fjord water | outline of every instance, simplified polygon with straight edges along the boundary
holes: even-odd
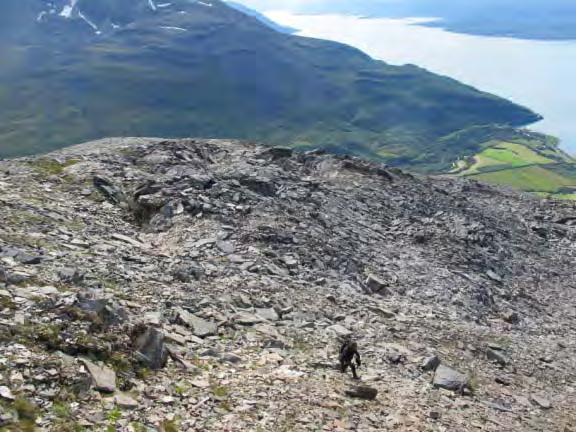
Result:
[[[395,65],[415,64],[436,73],[446,75],[478,88],[507,98],[532,109],[545,119],[529,128],[560,137],[562,148],[576,155],[576,41],[541,41],[467,35],[449,32],[439,28],[422,26],[426,18],[398,19],[366,18],[342,15],[299,15],[282,11],[272,11],[266,15],[281,24],[299,29],[299,35],[339,41],[356,47],[374,57]]]

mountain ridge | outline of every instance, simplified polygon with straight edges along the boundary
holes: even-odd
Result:
[[[13,33],[18,42],[4,47],[5,65],[0,73],[0,156],[37,152],[100,137],[131,135],[232,137],[306,148],[321,147],[340,153],[351,153],[378,159],[382,153],[395,155],[387,162],[401,165],[414,162],[423,166],[450,166],[452,160],[439,160],[438,155],[459,149],[433,150],[442,136],[475,125],[496,123],[523,126],[541,118],[528,109],[413,66],[396,67],[375,61],[354,48],[330,42],[281,34],[218,1],[210,2],[211,6],[196,2],[172,2],[171,6],[153,10],[145,0],[123,0],[119,2],[80,0],[67,18],[61,15],[67,3],[59,2],[52,13],[37,23],[38,1],[27,0],[19,3],[32,29],[25,34]],[[98,27],[97,31],[79,16],[80,12]],[[89,5],[98,5],[97,11],[84,14]],[[16,3],[10,1],[0,6],[5,8]]]

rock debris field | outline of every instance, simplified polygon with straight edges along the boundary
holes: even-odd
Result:
[[[0,161],[0,431],[361,431],[576,431],[576,208],[573,203],[544,200],[462,179],[418,176],[353,158],[222,140],[178,140],[118,138],[87,143],[44,156]],[[339,343],[349,335],[357,341],[362,359],[358,382],[337,369]]]

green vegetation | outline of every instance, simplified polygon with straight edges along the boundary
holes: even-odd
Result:
[[[11,424],[8,429],[0,428],[0,432],[6,430],[12,432],[32,432],[36,431],[35,422],[39,414],[39,408],[27,399],[23,397],[18,397],[16,400],[6,406],[6,408],[13,410],[17,415],[18,420],[16,424]]]
[[[72,166],[79,162],[78,160],[72,159],[62,162],[54,159],[46,158],[41,158],[30,162],[30,165],[40,173],[46,175],[59,175],[63,172],[66,167]]]
[[[56,25],[66,27],[46,33],[41,26],[33,27],[27,40],[7,46],[0,75],[0,158],[36,153],[107,136],[198,136],[255,140],[307,149],[320,147],[338,153],[353,154],[401,166],[430,171],[448,167],[455,157],[465,154],[466,149],[452,146],[452,141],[440,139],[463,129],[488,124],[525,125],[539,119],[534,113],[513,103],[411,65],[393,66],[372,59],[356,49],[337,43],[277,33],[219,2],[209,9],[182,1],[178,8],[169,8],[155,16],[148,15],[131,25],[130,29],[95,38],[85,34],[76,35],[72,21],[60,20]],[[90,4],[95,21],[106,21],[109,14],[124,21],[150,8],[123,10],[136,2],[104,2]],[[189,31],[167,34],[159,25],[185,28]],[[43,170],[59,172],[60,167],[48,165]],[[177,14],[178,9],[192,8],[188,14]],[[14,14],[17,3],[10,2]]]
[[[161,429],[165,432],[178,432],[180,429],[179,425],[179,421],[176,419],[172,420],[164,420],[161,425]]]
[[[558,148],[556,139],[543,135],[524,131],[499,130],[498,136],[486,135],[487,141],[480,143],[478,152],[474,155],[457,160],[451,173],[490,183],[512,187],[521,190],[534,193],[540,196],[562,199],[573,199],[576,195],[576,160],[564,153]],[[476,130],[472,135],[476,139],[480,138]],[[459,135],[459,139],[467,135]]]

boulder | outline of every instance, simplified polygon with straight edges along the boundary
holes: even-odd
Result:
[[[115,395],[114,400],[116,404],[119,408],[126,409],[134,409],[138,407],[139,405],[137,401],[130,395],[127,393],[119,393]]]
[[[388,295],[392,294],[389,288],[390,283],[386,280],[370,273],[365,282],[365,285],[369,293],[384,295]]]
[[[10,389],[11,388],[9,388],[5,386],[0,386],[0,398],[3,399],[11,401],[15,400],[15,397]]]
[[[164,341],[165,338],[163,332],[153,327],[147,327],[146,330],[137,337],[134,343],[136,357],[149,368],[153,370],[157,370],[163,368],[166,364],[168,357],[168,352],[165,346]]]
[[[121,188],[117,186],[110,180],[104,177],[100,176],[93,176],[93,184],[96,189],[109,201],[114,204],[119,204],[125,201],[126,199],[125,195]]]
[[[357,386],[352,388],[345,391],[345,394],[350,397],[368,400],[375,400],[378,394],[378,390],[370,387],[364,386]]]
[[[422,361],[421,368],[425,371],[429,371],[436,370],[436,368],[440,365],[441,361],[439,357],[435,355],[426,358]]]
[[[127,319],[127,314],[124,309],[116,305],[110,299],[92,299],[83,297],[79,297],[75,305],[76,306],[83,311],[92,313],[99,317],[103,324],[109,326],[119,324],[123,322]]]
[[[433,382],[434,387],[443,388],[448,390],[461,391],[468,387],[469,383],[468,377],[460,372],[447,366],[440,364],[436,369],[434,377]]]

